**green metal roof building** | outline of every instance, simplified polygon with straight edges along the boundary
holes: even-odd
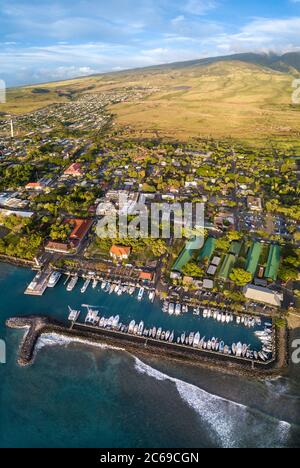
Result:
[[[197,237],[190,240],[183,249],[180,254],[172,268],[172,271],[182,273],[183,268],[189,263],[194,256],[196,251],[200,249],[201,247],[201,243],[202,239],[198,237]]]
[[[262,251],[262,245],[261,243],[256,241],[252,245],[250,249],[248,254],[246,268],[247,272],[251,273],[254,278],[255,275],[258,267],[259,261]]]
[[[265,278],[274,280],[275,281],[277,280],[280,263],[281,250],[279,245],[277,244],[272,244],[270,248],[267,265],[265,272]]]
[[[239,255],[241,251],[242,245],[243,245],[242,242],[234,241],[231,244],[229,254],[232,254],[236,256],[240,256]]]
[[[216,244],[216,239],[212,237],[208,237],[204,245],[204,246],[200,252],[200,253],[197,260],[200,262],[207,258],[210,260],[215,250]]]
[[[236,261],[236,256],[233,254],[227,254],[218,275],[219,279],[224,280],[224,281],[228,280],[230,274],[233,268]]]

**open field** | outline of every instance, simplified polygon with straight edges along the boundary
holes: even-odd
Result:
[[[59,102],[64,102],[74,99],[82,93],[99,92],[133,86],[154,87],[153,93],[137,102],[128,102],[112,106],[110,110],[115,114],[116,122],[136,135],[152,136],[157,135],[185,140],[191,137],[204,137],[250,139],[264,139],[272,137],[284,140],[289,139],[297,140],[300,136],[300,107],[291,103],[293,75],[248,63],[233,61],[221,61],[207,65],[195,65],[175,68],[154,68],[81,78],[63,82],[13,89],[8,91],[8,102],[0,108],[0,112],[23,113]]]

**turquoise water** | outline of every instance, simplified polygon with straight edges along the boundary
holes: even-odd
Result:
[[[147,326],[157,325],[182,331],[199,330],[201,335],[222,337],[224,341],[239,340],[255,346],[256,342],[253,331],[233,325],[222,326],[214,321],[192,316],[170,317],[162,313],[160,304],[151,305],[146,299],[140,305],[137,300],[128,296],[106,295],[90,288],[85,295],[81,295],[79,283],[73,293],[67,293],[61,282],[55,289],[47,291],[42,298],[24,296],[24,289],[34,276],[31,271],[0,264],[0,337],[7,342],[7,364],[0,366],[1,391],[0,396],[0,447],[186,447],[300,446],[300,379],[298,367],[291,368],[287,377],[263,383],[234,376],[229,376],[211,371],[149,359],[141,361],[125,352],[107,349],[94,348],[83,344],[69,343],[52,336],[42,338],[34,365],[27,368],[19,368],[16,363],[17,351],[24,332],[5,329],[4,323],[6,318],[13,315],[47,314],[65,321],[67,314],[67,305],[77,308],[84,303],[101,307],[102,315],[119,314],[123,320],[143,319]]]

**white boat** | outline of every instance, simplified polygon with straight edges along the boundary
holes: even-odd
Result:
[[[68,320],[72,322],[75,322],[78,318],[80,314],[80,311],[79,311],[72,309],[69,305],[68,307],[69,311],[69,315]]]
[[[95,289],[96,289],[96,288],[98,284],[98,280],[95,278],[93,281],[92,288]]]
[[[152,332],[152,336],[154,340],[156,337],[157,331],[156,327],[153,327]]]
[[[136,324],[135,321],[136,320],[132,320],[129,325],[128,333],[129,331],[129,333],[133,333],[134,328]]]
[[[53,272],[50,277],[48,283],[48,287],[50,288],[54,288],[57,284],[59,281],[62,275],[60,272]]]
[[[209,310],[205,309],[203,311],[203,318],[207,318],[208,316],[208,311]]]
[[[217,321],[220,322],[221,322],[222,318],[222,314],[219,312],[218,311],[217,317]]]
[[[105,321],[105,317],[101,317],[100,321],[99,322],[99,326],[102,327],[104,326]]]
[[[113,328],[117,328],[119,324],[120,318],[118,314],[114,319],[112,325]]]
[[[138,299],[140,302],[143,298],[145,290],[143,287],[141,287],[138,294]]]
[[[165,335],[165,340],[168,341],[170,337],[171,333],[169,330],[168,330]]]
[[[236,355],[237,357],[241,357],[242,355],[243,350],[243,346],[241,342],[239,342],[238,344],[237,342],[236,349]]]
[[[198,346],[200,342],[200,334],[201,333],[197,332],[194,337],[193,344],[194,347],[198,347]]]
[[[140,337],[143,333],[144,327],[144,323],[145,322],[141,321],[138,327],[138,335],[140,335]]]
[[[112,284],[110,287],[109,292],[109,294],[111,294],[115,291],[116,287],[116,284]]]
[[[104,290],[106,293],[109,292],[110,292],[111,285],[110,282],[107,282],[107,283]]]
[[[90,284],[91,280],[92,279],[87,279],[84,284],[82,288],[81,287],[81,292],[82,294],[86,292]]]
[[[241,318],[242,317],[238,316],[236,318],[236,323],[239,324],[241,323]]]
[[[168,342],[169,341],[171,344],[174,340],[174,331],[171,332]]]
[[[104,280],[101,285],[101,290],[105,290],[107,284]]]
[[[183,333],[181,335],[181,343],[184,344],[185,343],[186,335],[187,334]]]
[[[188,342],[191,347],[193,344],[195,335],[194,332],[191,332],[189,336],[189,338]]]
[[[117,294],[119,292],[121,285],[119,284],[118,283],[115,287],[114,292]]]
[[[152,302],[153,303],[155,299],[155,291],[150,291],[149,295],[149,299],[151,303]]]
[[[170,303],[168,309],[168,311],[169,315],[173,315],[175,311],[175,305],[172,303]]]
[[[133,331],[133,334],[136,335],[138,334],[139,326],[140,325],[136,324]]]
[[[178,316],[181,314],[181,306],[180,304],[176,304],[175,311],[175,315]]]
[[[232,346],[232,351],[235,356],[237,350],[237,346],[236,343],[233,343]]]
[[[160,339],[162,334],[162,328],[160,328],[157,330],[156,339]]]
[[[135,291],[135,287],[130,287],[129,292],[128,290],[129,295],[133,296],[131,295],[133,295]]]
[[[183,305],[182,308],[182,313],[184,314],[189,312],[188,306],[187,305]]]
[[[79,279],[77,275],[73,277],[72,277],[68,284],[66,289],[67,289],[68,292],[72,292],[76,285]]]

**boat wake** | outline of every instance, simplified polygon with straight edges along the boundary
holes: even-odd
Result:
[[[211,394],[194,385],[172,377],[161,372],[144,363],[135,357],[135,370],[141,374],[145,374],[159,381],[168,381],[174,383],[181,398],[188,406],[194,410],[209,429],[208,433],[214,438],[213,443],[217,439],[218,443],[221,447],[228,448],[247,446],[253,446],[257,447],[261,444],[262,447],[285,446],[290,433],[291,425],[287,422],[276,419],[264,413],[230,400]]]

